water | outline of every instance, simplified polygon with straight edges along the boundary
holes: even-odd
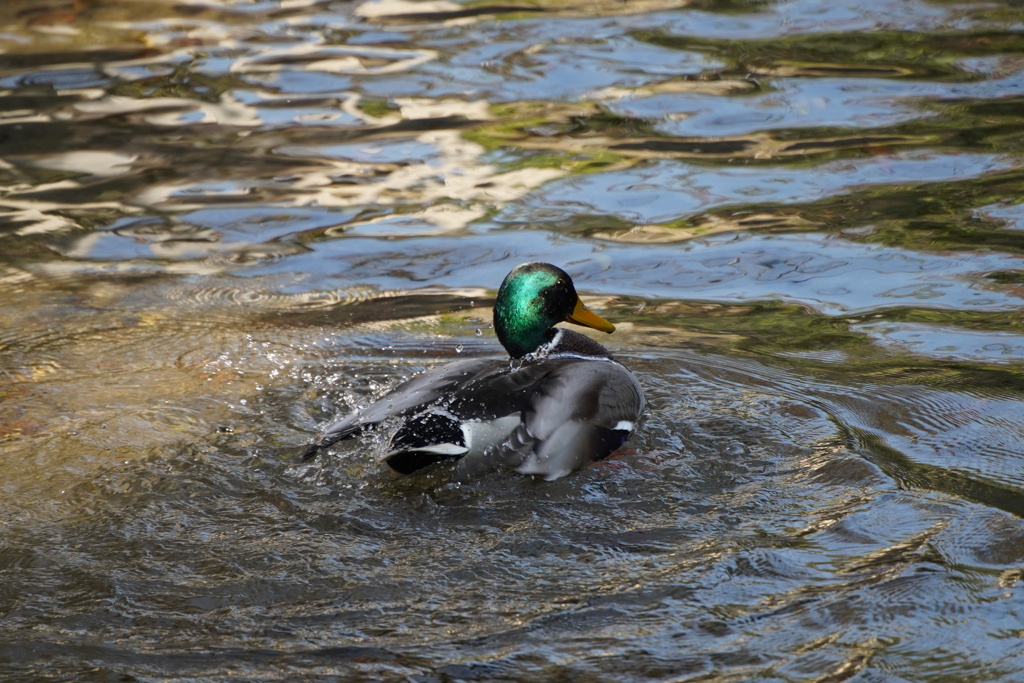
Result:
[[[1016,2],[550,2],[536,6],[381,2],[90,2],[9,0],[0,10],[0,578],[0,672],[8,679],[379,680],[1017,681],[1024,669],[1024,446],[1022,277],[1024,153],[1024,12]],[[339,445],[310,465],[289,456],[325,420],[442,361],[498,353],[489,319],[495,289],[511,266],[537,258],[565,266],[591,306],[620,326],[605,342],[637,372],[651,402],[647,421],[623,454],[552,483],[500,472],[460,485],[443,476],[394,479],[380,469],[374,437]]]

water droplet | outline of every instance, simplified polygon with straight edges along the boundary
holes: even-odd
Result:
[[[464,345],[462,344],[458,344],[455,348],[456,353],[461,353],[464,349]]]

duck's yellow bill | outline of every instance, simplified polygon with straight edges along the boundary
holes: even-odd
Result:
[[[588,310],[580,299],[577,300],[574,310],[566,319],[567,322],[591,328],[608,333],[615,331],[615,326],[600,316]]]

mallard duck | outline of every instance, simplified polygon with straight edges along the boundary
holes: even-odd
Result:
[[[643,390],[635,377],[600,344],[573,330],[553,327],[563,321],[611,333],[616,327],[584,306],[569,275],[552,264],[533,262],[516,266],[503,281],[497,294],[493,315],[495,333],[511,359],[470,359],[453,362],[414,376],[367,407],[329,422],[305,451],[305,459],[341,439],[353,436],[369,427],[394,419],[401,421],[382,459],[396,473],[411,474],[442,461],[457,459],[456,474],[461,479],[503,465],[523,473],[556,480],[594,460],[601,460],[624,444],[640,418],[645,405]]]

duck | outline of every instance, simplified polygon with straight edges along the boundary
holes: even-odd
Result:
[[[549,480],[561,478],[620,449],[639,423],[646,406],[643,389],[634,374],[598,342],[574,330],[555,325],[564,322],[612,334],[616,326],[584,306],[568,273],[550,263],[530,262],[515,267],[500,284],[493,309],[493,329],[509,358],[478,358],[455,361],[415,375],[369,405],[329,421],[303,451],[306,461],[334,443],[387,423],[399,423],[381,459],[397,475],[424,473],[442,462],[455,461],[456,478],[465,480],[502,467]]]

